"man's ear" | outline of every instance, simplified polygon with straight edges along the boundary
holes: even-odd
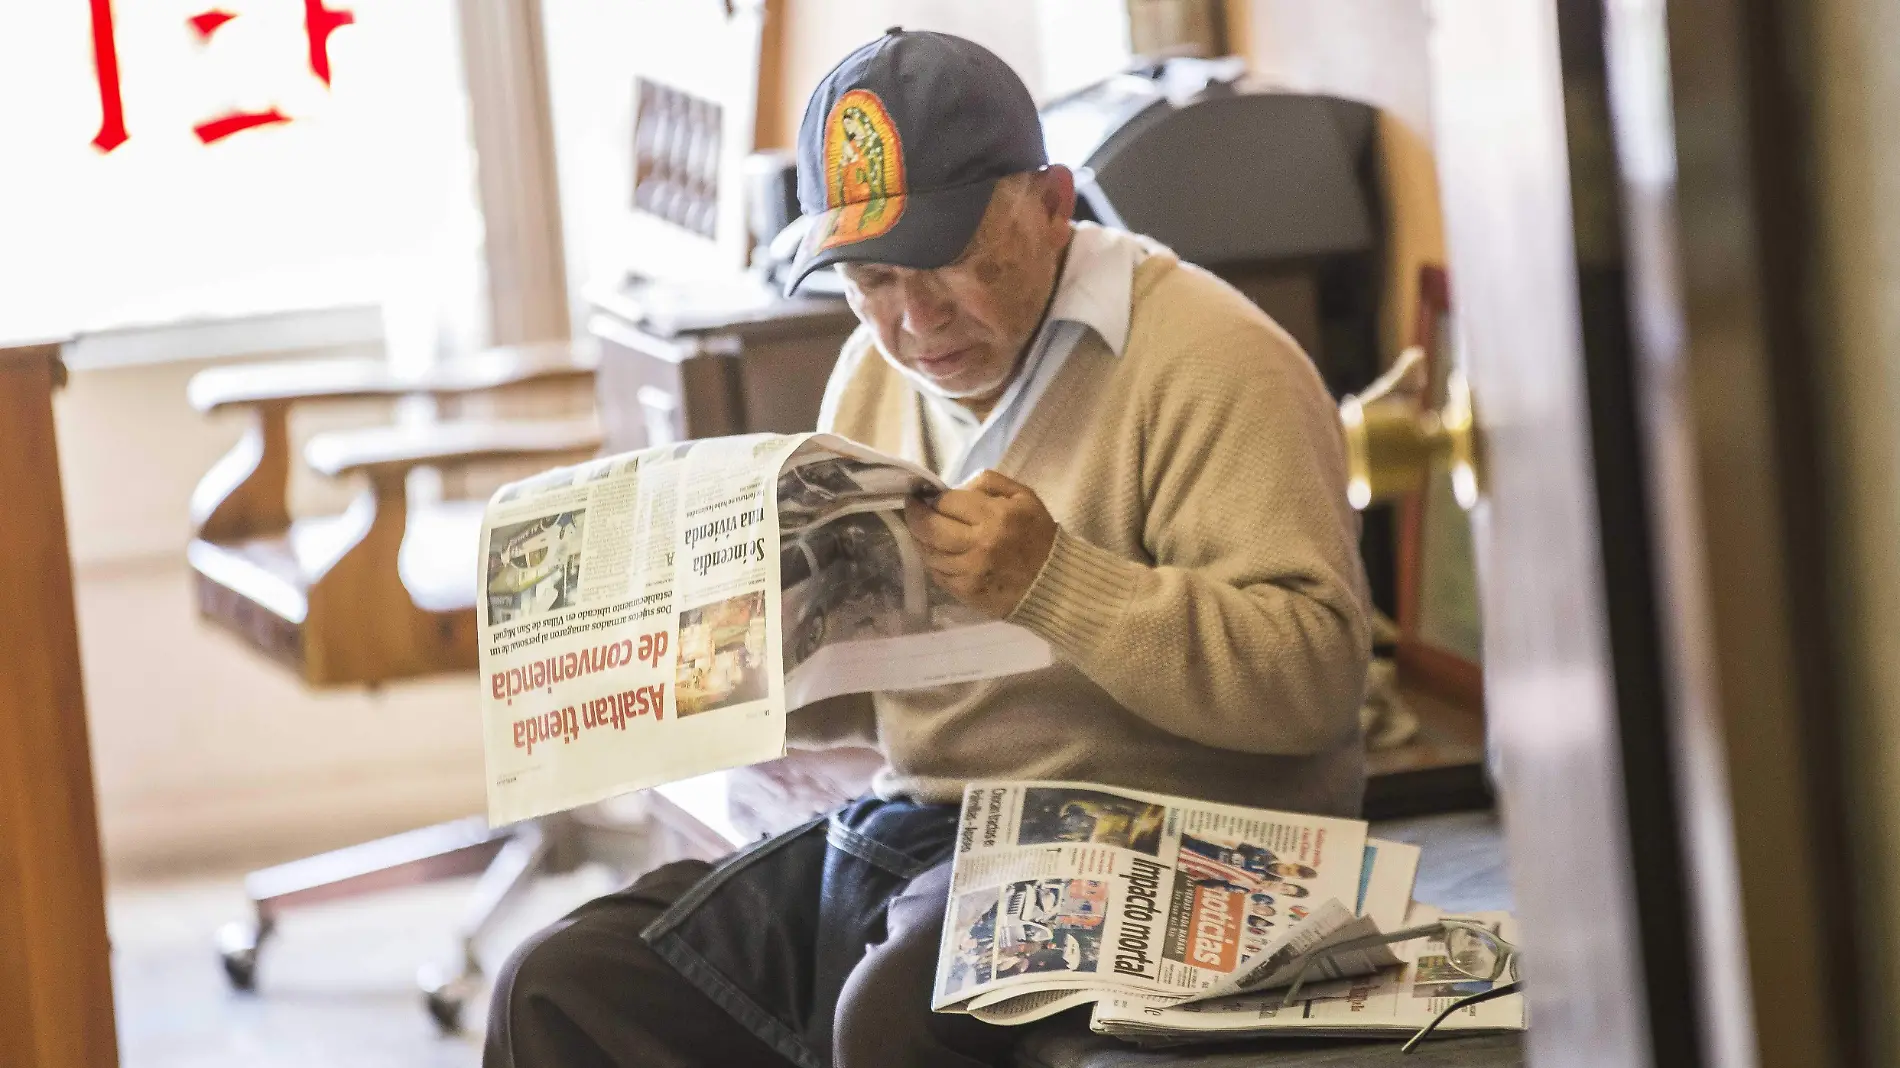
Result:
[[[1041,169],[1036,177],[1041,203],[1051,223],[1066,223],[1073,218],[1076,198],[1075,176],[1072,170],[1065,165],[1051,164]]]

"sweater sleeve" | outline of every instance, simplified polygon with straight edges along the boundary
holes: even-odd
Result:
[[[1046,564],[1010,618],[1040,635],[1125,708],[1165,731],[1213,748],[1297,756],[1333,748],[1356,732],[1370,649],[1363,569],[1357,546],[1358,519],[1345,499],[1345,465],[1335,406],[1297,344],[1270,322],[1249,320],[1219,333],[1200,328],[1143,387],[1140,485],[1121,491],[1141,494],[1142,542],[1154,564],[1125,559],[1060,528]]]

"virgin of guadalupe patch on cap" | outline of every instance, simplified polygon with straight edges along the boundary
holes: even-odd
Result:
[[[867,89],[852,89],[841,96],[832,107],[825,126],[824,156],[826,165],[827,201],[831,216],[817,247],[824,249],[875,238],[890,231],[904,211],[906,188],[902,144],[897,130],[879,96]]]

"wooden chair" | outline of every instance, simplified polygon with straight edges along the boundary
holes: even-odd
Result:
[[[192,379],[188,399],[203,414],[243,410],[251,422],[241,441],[202,479],[191,500],[195,534],[188,551],[200,613],[292,670],[310,687],[379,686],[392,680],[475,671],[480,501],[412,502],[406,488],[410,472],[420,467],[450,471],[504,460],[549,466],[592,456],[601,442],[593,421],[461,421],[319,434],[303,450],[307,467],[329,478],[362,478],[366,488],[341,515],[292,517],[286,499],[291,460],[288,416],[294,407],[417,396],[447,398],[592,380],[592,352],[560,344],[494,350],[449,361],[418,376],[395,375],[379,360],[338,360],[213,368]],[[445,1029],[457,1026],[462,1003],[479,983],[473,944],[529,875],[577,861],[575,821],[540,821],[494,831],[477,815],[254,872],[245,881],[257,916],[219,931],[218,941],[227,976],[240,990],[254,987],[259,949],[285,908],[479,872],[483,873],[461,931],[466,951],[461,972],[424,979],[429,1008]]]
[[[576,357],[565,343],[558,346],[495,350],[452,362],[417,378],[394,375],[379,361],[344,360],[217,368],[200,373],[189,385],[189,401],[203,414],[244,409],[252,422],[244,436],[200,482],[191,501],[194,535],[188,551],[201,612],[292,669],[311,686],[362,685],[476,668],[474,622],[477,529],[482,502],[449,502],[410,509],[405,488],[409,471],[425,466],[449,470],[486,462],[520,459],[554,463],[590,455],[600,443],[592,423],[458,423],[325,434],[311,441],[305,456],[312,469],[333,479],[361,475],[368,481],[365,493],[341,515],[291,518],[287,503],[290,454],[288,419],[292,406],[417,395],[447,397],[592,377],[592,360]]]

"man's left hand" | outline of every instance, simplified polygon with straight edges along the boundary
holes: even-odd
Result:
[[[958,488],[946,490],[930,501],[911,499],[906,508],[907,525],[918,542],[934,580],[962,602],[996,619],[1006,618],[1020,602],[1046,563],[1055,539],[1057,524],[1033,490],[996,472],[985,470]]]

